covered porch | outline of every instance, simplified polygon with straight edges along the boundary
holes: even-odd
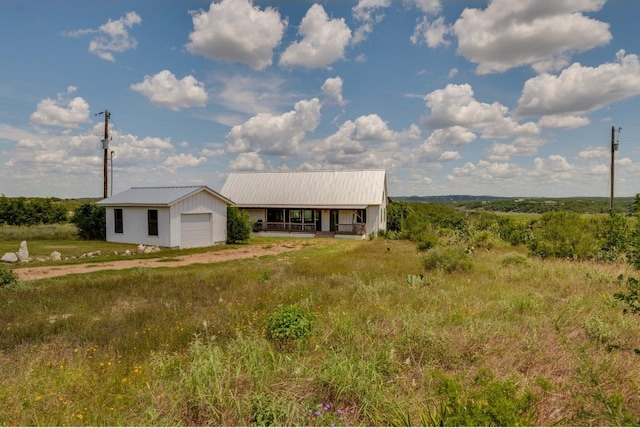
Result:
[[[366,208],[343,209],[325,208],[267,208],[265,209],[248,209],[253,225],[253,232],[258,233],[262,232],[269,233],[290,233],[311,234],[321,236],[348,235],[356,237],[366,236]]]

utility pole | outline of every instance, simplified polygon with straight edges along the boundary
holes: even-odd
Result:
[[[104,111],[96,114],[97,115],[104,114],[105,121],[104,124],[104,135],[102,141],[102,147],[104,152],[103,171],[103,178],[104,176],[103,185],[103,197],[106,198],[108,197],[108,153],[109,143],[108,124],[110,116],[110,112],[106,109]]]
[[[615,126],[611,126],[611,150],[610,181],[610,210],[613,214],[614,206],[614,180],[615,176],[614,169],[614,163],[615,153],[618,149],[619,144],[616,140],[615,136],[616,132]],[[622,129],[618,127],[618,133],[620,133]]]

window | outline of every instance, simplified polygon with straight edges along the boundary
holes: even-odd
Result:
[[[267,212],[267,221],[270,222],[283,222],[284,220],[284,210],[280,209],[268,209]]]
[[[114,232],[117,233],[123,233],[123,209],[116,209],[118,208],[114,209],[114,225],[115,227]]]
[[[362,210],[354,210],[353,219],[353,223],[366,223],[366,209]]]
[[[304,223],[313,223],[314,221],[314,212],[313,210],[305,209],[304,212]]]
[[[148,210],[148,235],[153,236],[158,236],[158,210]]]
[[[290,209],[289,212],[289,221],[293,223],[301,223],[302,221],[302,217],[301,210],[299,209]]]

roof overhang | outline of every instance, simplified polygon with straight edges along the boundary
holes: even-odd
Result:
[[[366,209],[369,205],[323,205],[319,206],[315,205],[300,205],[290,204],[276,205],[272,204],[268,205],[259,205],[253,204],[249,205],[237,204],[236,206],[240,208],[247,209],[320,209],[324,210],[333,209],[343,210],[356,209]]]

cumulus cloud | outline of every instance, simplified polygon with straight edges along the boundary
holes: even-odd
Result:
[[[591,147],[591,146],[586,149],[579,152],[578,154],[578,158],[583,159],[608,159],[610,156],[610,148],[604,147],[605,146]]]
[[[316,98],[309,100],[303,100],[296,103],[293,110],[280,115],[262,113],[254,116],[242,124],[234,126],[227,135],[227,150],[231,152],[240,152],[253,151],[268,155],[292,155],[297,153],[299,143],[307,132],[315,130],[320,120],[320,101]]]
[[[355,45],[367,39],[369,35],[373,30],[374,25],[382,21],[384,17],[384,13],[383,10],[391,5],[391,0],[360,0],[357,5],[352,8],[352,14],[355,20],[360,22],[360,26],[355,29],[351,43]]]
[[[70,86],[65,94],[58,94],[56,100],[47,98],[39,102],[35,112],[31,115],[30,120],[33,124],[56,126],[68,128],[76,128],[84,123],[89,122],[89,104],[81,97],[75,97],[69,100],[68,96],[76,91],[76,87]]]
[[[172,72],[164,70],[153,76],[145,76],[143,82],[131,85],[131,89],[139,92],[146,96],[154,105],[165,107],[177,111],[183,108],[196,107],[204,107],[208,99],[208,95],[203,84],[190,75],[178,80]]]
[[[538,121],[538,125],[542,128],[553,128],[560,129],[558,128],[571,129],[581,127],[590,124],[590,120],[588,118],[581,116],[575,116],[553,115],[548,116],[544,116]]]
[[[570,55],[575,52],[580,52],[609,43],[612,38],[608,24],[585,16],[583,12],[598,11],[607,0],[560,0],[552,1],[526,0],[519,1],[505,0],[495,0],[490,2],[486,9],[466,8],[454,25],[453,30],[458,39],[458,53],[477,64],[477,73],[482,74],[505,71],[511,68],[524,65],[531,65],[539,72],[558,69],[566,64]]]
[[[115,21],[109,19],[108,22],[102,25],[97,29],[89,29],[75,30],[65,34],[70,37],[79,37],[88,34],[95,34],[95,38],[89,43],[89,52],[90,52],[105,60],[113,62],[115,61],[114,53],[121,53],[136,48],[138,42],[129,33],[129,29],[135,25],[141,23],[142,19],[137,13],[132,11]]]
[[[472,87],[468,84],[449,84],[443,89],[435,90],[425,96],[426,105],[431,111],[430,115],[425,118],[425,123],[429,128],[439,129],[450,128],[456,126],[481,133],[483,138],[506,138],[519,135],[534,135],[540,132],[536,124],[529,122],[521,125],[508,116],[508,108],[495,101],[491,104],[479,102],[475,99]]]
[[[228,165],[230,170],[237,171],[261,171],[265,169],[264,163],[257,152],[251,152],[247,153],[243,153],[239,154],[236,158],[230,161]]]
[[[452,32],[451,27],[444,23],[444,17],[439,17],[432,21],[430,21],[428,17],[423,17],[422,21],[416,25],[414,32],[410,39],[413,44],[425,43],[428,47],[433,48],[443,45],[446,46],[450,44],[450,41],[444,37]]]
[[[515,112],[520,117],[557,115],[562,116],[574,116],[593,111],[620,100],[634,96],[640,95],[640,63],[637,55],[630,54],[625,56],[625,50],[620,50],[617,54],[615,62],[601,64],[597,67],[588,67],[575,63],[564,70],[558,75],[553,75],[546,73],[539,75],[526,81]]]
[[[417,126],[413,125],[406,130],[398,132],[390,129],[387,123],[375,113],[358,117],[354,121],[346,120],[335,133],[325,138],[320,143],[314,143],[310,149],[314,154],[316,161],[321,164],[327,164],[353,168],[379,168],[391,162],[398,152],[398,141],[416,139],[420,136]],[[370,150],[375,146],[376,150]]]
[[[485,160],[481,160],[477,164],[467,163],[461,167],[453,168],[453,174],[447,177],[450,180],[456,180],[462,178],[470,178],[474,180],[479,180],[490,183],[503,182],[507,180],[516,180],[524,174],[525,170],[513,163],[501,162],[489,162]]]
[[[285,105],[290,106],[294,99],[295,94],[287,90],[286,80],[282,78],[268,75],[262,75],[258,77],[242,75],[220,76],[219,81],[223,87],[212,97],[219,103],[228,109],[246,114],[254,115],[260,113],[272,113],[278,110]]]
[[[343,80],[340,76],[333,78],[327,78],[323,84],[321,89],[325,95],[329,98],[333,100],[342,106],[346,104],[343,98],[342,92],[343,84]]]
[[[179,153],[181,154],[169,156],[162,164],[163,168],[172,173],[181,168],[190,167],[196,167],[204,164],[208,161],[204,156],[196,157],[191,154]]]
[[[300,66],[311,69],[328,67],[334,62],[344,58],[344,51],[351,38],[351,31],[343,18],[330,19],[323,7],[317,3],[312,5],[303,18],[297,32],[302,36],[302,40],[293,43],[281,54],[280,65]]]
[[[279,45],[285,29],[288,24],[286,19],[282,19],[279,13],[275,8],[268,7],[263,10],[253,4],[248,0],[223,0],[219,3],[212,2],[208,11],[200,11],[192,13],[192,18],[194,29],[189,36],[190,41],[186,46],[189,52],[202,55],[210,59],[244,63],[256,70],[262,70],[272,64],[273,50]]]

